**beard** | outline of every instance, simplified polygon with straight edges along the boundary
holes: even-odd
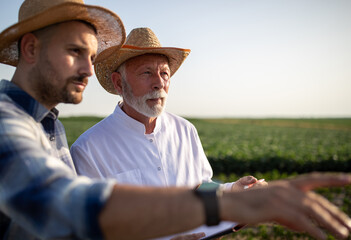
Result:
[[[77,104],[82,101],[82,92],[75,89],[69,89],[69,84],[75,82],[88,83],[88,79],[87,76],[72,76],[67,78],[63,78],[58,71],[51,62],[46,56],[41,56],[43,60],[41,60],[39,64],[31,70],[30,74],[35,77],[32,80],[32,84],[34,85],[35,93],[39,102],[52,105],[56,105],[59,103],[70,103]],[[63,81],[64,85],[62,86]]]
[[[163,111],[166,104],[167,97],[168,95],[163,89],[155,91],[150,92],[142,96],[136,97],[133,93],[131,87],[127,81],[123,77],[122,80],[122,94],[123,100],[135,110],[143,115],[151,118],[152,117],[158,117]],[[151,99],[155,99],[156,98],[161,98],[161,102],[160,104],[156,104],[150,107],[147,103],[147,100]]]

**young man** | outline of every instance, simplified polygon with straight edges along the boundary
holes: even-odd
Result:
[[[320,238],[324,236],[308,219],[312,219],[324,225],[335,234],[348,235],[350,228],[349,218],[330,203],[308,191],[319,186],[340,186],[351,183],[350,175],[312,175],[288,181],[279,181],[270,185],[265,191],[251,190],[241,193],[225,193],[218,198],[215,191],[205,192],[182,188],[145,188],[117,185],[115,181],[103,181],[91,180],[85,177],[77,177],[72,166],[62,125],[57,120],[57,111],[53,108],[60,102],[80,103],[82,92],[92,71],[91,64],[98,50],[105,49],[104,43],[117,40],[116,45],[124,43],[124,29],[118,17],[113,13],[103,8],[84,5],[81,0],[26,0],[21,7],[18,23],[8,28],[0,34],[0,62],[16,66],[16,71],[11,81],[2,80],[0,86],[0,211],[10,223],[0,229],[5,229],[4,239],[51,239],[55,238],[74,239],[145,239],[184,231],[203,224],[206,220],[213,225],[220,220],[241,221],[247,223],[255,223],[263,221],[277,221]],[[252,198],[261,198],[262,202],[253,201]],[[19,41],[20,55],[16,49]]]
[[[83,184],[71,191],[68,181],[76,175],[68,148],[63,126],[57,119],[58,112],[54,107],[61,102],[77,104],[82,100],[82,93],[88,82],[88,77],[93,74],[92,64],[99,46],[99,53],[111,44],[119,46],[125,41],[125,32],[122,22],[116,14],[104,8],[86,5],[80,0],[59,0],[43,1],[25,0],[19,11],[19,22],[3,31],[0,36],[0,62],[17,67],[11,82],[2,79],[0,86],[0,153],[1,158],[0,171],[0,209],[2,213],[1,229],[6,239],[31,239],[35,236],[48,238],[63,236],[79,236],[83,237],[87,234],[98,234],[98,212],[87,211],[87,206],[84,202],[97,205],[97,211],[102,208],[99,199],[110,186],[98,186],[95,193],[88,189],[95,185]],[[81,191],[78,197],[72,194]],[[89,221],[85,220],[88,216],[93,217]],[[77,218],[78,222],[70,220]]]

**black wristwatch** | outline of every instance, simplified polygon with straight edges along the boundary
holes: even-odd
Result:
[[[198,188],[195,189],[195,194],[202,200],[204,207],[206,219],[206,225],[211,226],[217,225],[220,223],[219,208],[219,203],[218,199],[222,194],[222,190],[219,184],[214,182],[208,182],[210,183],[205,183],[201,184]]]

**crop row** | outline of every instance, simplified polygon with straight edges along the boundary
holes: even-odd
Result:
[[[239,124],[227,123],[197,119],[191,120],[197,128],[206,154],[213,168],[215,173],[226,173],[224,174],[236,173],[241,174],[247,172],[266,172],[274,169],[278,169],[283,172],[291,173],[296,172],[301,173],[315,171],[340,171],[349,172],[351,169],[351,129],[341,129],[317,127],[313,127],[313,124],[308,127],[286,126],[282,126],[274,122],[270,124],[251,124],[244,122]]]

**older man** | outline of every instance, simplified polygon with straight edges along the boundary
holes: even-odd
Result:
[[[110,44],[119,46],[125,39],[124,28],[118,16],[104,8],[86,5],[80,0],[25,0],[20,10],[18,23],[0,33],[0,62],[16,66],[16,71],[11,81],[4,80],[0,81],[0,203],[2,239],[145,239],[183,231],[203,224],[208,219],[242,221],[249,223],[270,220],[277,220],[284,223],[292,222],[291,227],[297,227],[317,237],[321,237],[314,225],[304,226],[291,221],[298,216],[306,220],[308,216],[325,225],[336,234],[348,235],[348,218],[330,203],[323,200],[318,196],[312,196],[308,190],[317,186],[345,185],[351,182],[350,175],[331,176],[321,175],[280,182],[272,185],[263,193],[256,190],[251,190],[239,196],[234,193],[225,193],[219,197],[212,190],[209,196],[202,191],[194,191],[186,188],[180,189],[142,188],[118,185],[113,181],[103,181],[91,180],[85,177],[77,177],[73,168],[62,124],[57,119],[57,111],[54,107],[60,102],[79,103],[82,98],[82,93],[87,83],[87,78],[93,74],[92,63],[98,51],[102,50]],[[259,205],[257,214],[251,215],[252,194],[270,198]],[[271,198],[273,192],[282,191],[295,202],[287,202],[282,199]],[[282,208],[296,210],[296,215],[291,216],[288,212],[281,212]],[[214,215],[205,214],[204,204],[213,210]],[[327,226],[327,219],[338,222],[331,228]],[[271,207],[275,202],[282,203],[278,209]],[[322,206],[325,211],[314,210],[315,205]],[[209,204],[205,201],[209,198],[216,201]],[[271,212],[264,213],[263,208]]]
[[[72,146],[71,151],[78,173],[91,177],[107,178],[112,177],[117,179],[121,183],[141,185],[166,186],[186,186],[195,187],[204,182],[211,182],[212,170],[204,152],[195,127],[188,121],[178,116],[164,112],[171,78],[191,51],[186,49],[161,47],[156,35],[148,28],[137,28],[130,33],[125,44],[120,51],[115,52],[102,62],[96,65],[96,74],[102,86],[109,92],[123,97],[123,102],[119,103],[112,114],[80,136]],[[240,189],[245,185],[255,183],[256,179],[252,177],[247,177],[239,181]],[[111,48],[101,54],[104,54],[115,49]],[[238,185],[228,184],[229,189]]]
[[[120,183],[155,186],[188,186],[194,188],[200,184],[212,181],[212,169],[206,157],[196,130],[192,124],[183,118],[164,111],[172,75],[176,72],[191,51],[187,49],[162,47],[156,35],[148,28],[135,28],[128,36],[127,40],[122,49],[118,51],[102,62],[96,65],[96,74],[102,86],[110,93],[116,93],[123,97],[123,102],[119,103],[112,114],[80,136],[70,149],[78,174],[94,178],[115,178]],[[225,189],[243,189],[245,185],[255,184],[257,179],[248,175],[235,183],[224,184]],[[196,231],[204,231],[208,234],[219,229],[233,226],[233,223],[222,223],[220,227],[202,228]],[[103,54],[114,48],[106,50]],[[260,182],[256,184],[264,184]]]

